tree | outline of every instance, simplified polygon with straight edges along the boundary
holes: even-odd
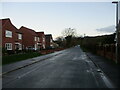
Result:
[[[76,30],[71,28],[66,28],[62,33],[64,37],[70,36],[74,37],[76,34]]]
[[[60,47],[64,48],[66,44],[66,42],[64,38],[65,37],[60,36],[58,37],[57,37],[55,41],[59,46]]]
[[[76,32],[76,30],[71,28],[66,28],[62,33],[66,40],[66,47],[69,47],[74,46],[73,40],[75,40],[73,38],[77,35]]]

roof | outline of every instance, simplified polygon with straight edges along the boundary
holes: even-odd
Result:
[[[3,27],[9,23],[14,27],[17,33],[23,33],[20,31],[14,26],[9,18],[4,18],[6,19],[0,19],[0,22],[2,22],[2,27]]]
[[[35,33],[39,36],[44,36],[44,32],[37,32]]]
[[[48,36],[48,37],[53,35],[51,34],[47,34],[44,36]]]
[[[44,34],[44,32],[35,32],[38,34]]]
[[[23,30],[21,31],[25,30],[30,33],[32,34],[30,35],[38,36],[35,31],[26,27],[22,26],[19,30]]]
[[[0,19],[0,22],[2,22],[2,27],[6,24],[8,23],[6,22],[11,22],[9,18],[4,18],[6,19]]]
[[[45,37],[48,38],[52,38],[52,34],[46,34]]]

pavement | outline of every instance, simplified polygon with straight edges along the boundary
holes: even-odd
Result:
[[[16,63],[9,65],[3,66],[3,72],[8,72],[11,67],[13,71],[8,73],[5,73],[2,77],[2,87],[5,88],[114,88],[116,87],[109,77],[108,78],[104,72],[103,73],[102,69],[97,66],[93,62],[86,54],[86,53],[81,50],[79,46],[77,46],[72,48],[71,48],[54,53],[48,55],[48,58],[47,56],[43,56],[43,58],[39,57],[21,62]],[[29,62],[37,62],[32,64],[28,63],[29,64],[28,65],[24,67],[19,69],[13,70],[14,69],[18,67],[23,65],[23,67],[25,62],[26,63]]]
[[[2,73],[0,73],[0,75],[3,75],[11,72],[25,67],[27,66],[38,62],[52,57],[62,53],[64,50],[63,51],[59,51],[54,53],[41,56],[33,58],[28,59],[21,61],[20,61],[13,63],[2,66]]]
[[[120,87],[120,66],[118,63],[118,65],[114,62],[112,62],[112,61],[105,58],[101,56],[93,54],[89,52],[86,53],[89,58],[101,69],[102,69],[102,70],[112,81],[117,87]]]

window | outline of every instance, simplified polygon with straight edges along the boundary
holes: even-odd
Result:
[[[12,37],[12,31],[10,31],[6,30],[5,35],[7,37],[13,38]]]
[[[12,50],[12,43],[6,43],[5,46],[6,49],[8,50]]]
[[[37,41],[37,37],[34,37],[34,40]]]
[[[45,45],[43,43],[43,49],[45,49]]]
[[[22,44],[18,43],[15,43],[15,49],[22,50]]]
[[[50,42],[52,43],[53,41],[51,38]]]
[[[22,39],[22,34],[18,34],[18,39]]]
[[[45,38],[43,36],[43,42],[45,42]]]
[[[40,38],[38,36],[38,41],[40,41]]]
[[[22,44],[19,44],[19,50],[22,50]]]

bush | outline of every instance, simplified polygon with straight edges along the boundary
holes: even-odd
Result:
[[[3,47],[2,49],[2,53],[3,55],[7,54],[7,52],[6,48]]]

